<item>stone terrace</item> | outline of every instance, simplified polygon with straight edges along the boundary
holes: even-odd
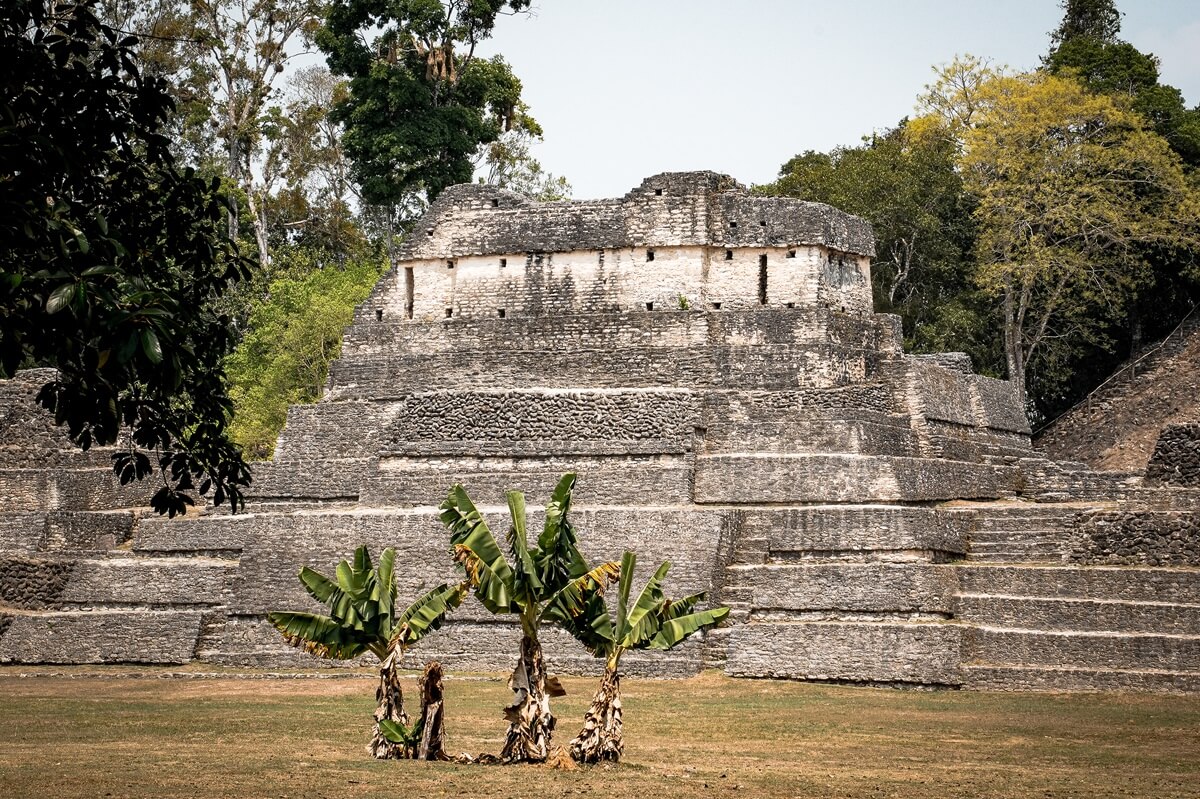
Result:
[[[7,662],[204,662],[266,666],[306,662],[264,622],[266,611],[311,606],[293,575],[302,563],[326,569],[361,543],[397,547],[401,591],[408,597],[452,575],[435,505],[460,480],[499,527],[505,489],[522,489],[536,507],[563,471],[579,472],[576,519],[589,558],[616,557],[626,546],[638,550],[643,570],[671,558],[670,593],[703,590],[734,609],[726,625],[666,656],[630,658],[629,671],[679,676],[709,665],[735,675],[910,686],[1194,691],[1200,688],[1200,563],[1194,517],[1198,491],[1046,460],[1032,449],[1021,403],[1009,384],[974,374],[963,356],[905,356],[896,318],[871,313],[869,225],[824,205],[753,196],[727,176],[704,172],[655,175],[619,200],[538,204],[487,186],[455,186],[440,197],[355,318],[320,403],[292,408],[272,462],[257,465],[248,514],[212,513],[171,521],[143,516],[128,495],[92,511],[100,490],[75,490],[41,464],[27,431],[47,431],[27,395],[46,375],[26,375],[6,387],[0,532],[0,660]],[[513,627],[470,604],[419,651],[457,669],[508,669],[517,637]],[[551,632],[546,650],[555,669],[594,670],[581,649]],[[80,470],[102,483],[102,468],[77,455]]]

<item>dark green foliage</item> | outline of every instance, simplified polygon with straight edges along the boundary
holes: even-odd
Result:
[[[155,509],[173,516],[194,503],[194,490],[237,508],[250,475],[226,428],[232,406],[224,388],[223,357],[234,345],[230,319],[214,311],[214,300],[249,274],[250,262],[236,252],[225,234],[226,201],[218,186],[176,166],[163,127],[173,108],[163,82],[140,74],[134,50],[138,42],[98,22],[89,5],[50,4],[17,0],[0,9],[0,51],[5,55],[0,117],[0,375],[30,364],[57,367],[59,377],[38,395],[80,447],[128,441],[113,464],[123,483],[158,472],[163,482],[151,501]]]
[[[1115,6],[1113,0],[1062,0],[1060,6],[1064,11],[1064,17],[1058,28],[1051,33],[1051,42],[1057,44],[1078,38],[1088,38],[1100,42],[1115,42],[1120,29],[1120,15]]]
[[[315,36],[334,73],[349,77],[350,95],[336,105],[332,118],[345,125],[344,150],[353,162],[353,174],[367,203],[400,207],[411,194],[422,191],[431,200],[447,186],[471,181],[474,169],[473,159],[481,146],[496,141],[510,123],[511,116],[519,101],[521,85],[501,58],[485,60],[470,57],[475,44],[489,37],[499,12],[527,9],[530,0],[482,0],[445,7],[437,0],[343,0],[330,5],[324,25]],[[456,51],[459,45],[469,48],[466,56]]]
[[[999,364],[986,319],[989,311],[975,288],[973,274],[974,227],[971,217],[973,204],[956,169],[954,144],[942,138],[912,136],[903,121],[897,128],[872,137],[859,147],[837,148],[828,154],[809,151],[783,164],[778,181],[756,189],[761,193],[827,203],[871,221],[877,240],[877,256],[871,268],[876,311],[901,315],[907,349],[918,352],[968,351],[979,368],[995,373]]]
[[[1066,15],[1060,27],[1051,34],[1051,51],[1043,59],[1044,68],[1054,74],[1074,74],[1093,92],[1127,98],[1135,111],[1142,115],[1191,169],[1200,168],[1200,107],[1187,108],[1180,90],[1160,82],[1158,59],[1119,39],[1120,15],[1110,0],[1068,0],[1062,4]],[[1048,419],[1069,407],[1109,375],[1115,365],[1146,343],[1167,334],[1200,299],[1200,251],[1147,247],[1138,250],[1148,267],[1148,274],[1124,304],[1123,312],[1100,322],[1100,331],[1094,342],[1076,346],[1055,360],[1038,363],[1030,375],[1030,389]]]

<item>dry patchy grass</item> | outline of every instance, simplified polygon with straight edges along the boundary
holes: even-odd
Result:
[[[564,772],[542,768],[371,761],[366,754],[374,685],[369,679],[309,680],[163,679],[18,677],[0,672],[0,797],[33,797],[509,797],[792,797],[1196,797],[1200,792],[1200,698],[1129,695],[1049,695],[952,692],[928,693],[727,679],[712,673],[682,681],[625,681],[627,761],[617,768],[596,767]],[[499,681],[448,681],[448,731],[454,751],[497,751],[505,728],[498,711],[509,694]],[[562,743],[574,733],[595,682],[590,679],[565,679],[570,695],[556,702]]]

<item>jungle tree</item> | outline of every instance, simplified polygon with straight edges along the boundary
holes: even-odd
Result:
[[[410,728],[398,672],[406,649],[440,627],[449,613],[459,606],[468,593],[467,585],[439,585],[397,613],[395,605],[397,591],[394,576],[395,550],[390,548],[383,550],[378,567],[373,567],[366,545],[356,548],[353,563],[343,560],[337,565],[334,580],[306,566],[297,575],[308,594],[329,607],[328,615],[299,612],[274,612],[267,615],[270,622],[282,633],[289,644],[320,657],[347,661],[370,651],[381,660],[374,733],[368,749],[376,759],[416,758],[421,751],[436,755],[442,752],[440,741],[425,740],[434,732],[423,725],[426,710]],[[440,695],[440,667],[435,677]],[[424,681],[430,680],[428,668]]]
[[[600,684],[586,713],[582,729],[569,745],[571,757],[582,764],[620,760],[623,752],[623,729],[619,665],[625,651],[644,649],[670,650],[694,634],[718,623],[728,615],[729,608],[721,607],[699,611],[694,609],[706,596],[702,591],[673,601],[664,596],[662,584],[672,564],[664,560],[634,601],[630,603],[632,581],[636,563],[636,554],[626,550],[621,561],[615,623],[603,598],[601,588],[589,586],[580,594],[565,595],[549,606],[546,617],[559,623],[569,631],[595,656],[606,660]]]
[[[251,261],[239,254],[223,225],[229,200],[216,181],[205,180],[178,162],[168,137],[174,103],[163,80],[142,71],[137,40],[98,20],[92,3],[22,2],[0,4],[0,48],[7,66],[0,80],[0,306],[0,378],[27,364],[56,368],[56,378],[41,389],[38,399],[80,448],[121,442],[113,466],[123,483],[157,474],[162,483],[150,501],[155,510],[174,516],[194,504],[196,492],[237,508],[251,475],[227,432],[231,408],[222,362],[236,341],[232,320],[220,311],[217,302],[250,276]]]
[[[511,565],[483,517],[460,484],[453,486],[441,509],[441,519],[450,531],[453,556],[465,572],[476,597],[491,613],[517,615],[521,631],[518,661],[508,683],[514,699],[503,711],[510,724],[500,756],[503,762],[541,762],[548,757],[555,720],[550,708],[550,690],[539,635],[541,624],[561,619],[565,607],[579,607],[584,597],[598,593],[616,578],[620,568],[614,560],[590,570],[579,551],[577,536],[567,516],[576,475],[568,473],[560,479],[546,508],[543,531],[532,547],[527,540],[525,499],[521,492],[511,491],[506,495],[511,521],[506,539]]]

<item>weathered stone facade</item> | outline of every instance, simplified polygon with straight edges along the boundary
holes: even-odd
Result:
[[[248,514],[214,512],[173,521],[145,516],[105,478],[96,454],[56,473],[40,464],[73,464],[62,443],[28,407],[38,374],[10,382],[0,444],[9,454],[0,478],[0,662],[183,662],[266,665],[312,662],[283,644],[263,618],[268,610],[311,605],[293,576],[302,563],[326,569],[360,543],[397,548],[401,591],[408,597],[452,575],[435,505],[458,480],[500,525],[504,489],[521,488],[537,506],[563,471],[579,472],[575,520],[590,558],[612,557],[634,547],[644,568],[671,558],[670,592],[704,591],[733,609],[727,625],[669,654],[628,658],[629,671],[679,676],[709,665],[735,675],[919,686],[1200,690],[1200,584],[1193,513],[1198,492],[1046,460],[1033,451],[1020,401],[1009,384],[973,374],[963,356],[905,356],[896,318],[871,314],[872,233],[866,223],[823,205],[751,195],[725,175],[685,173],[654,176],[619,200],[536,204],[498,189],[466,185],[447,190],[419,224],[397,263],[358,310],[321,403],[292,409],[272,462],[257,466]],[[512,626],[469,604],[420,649],[457,669],[508,669],[517,637]],[[555,669],[595,670],[581,649],[551,630],[546,649]]]

